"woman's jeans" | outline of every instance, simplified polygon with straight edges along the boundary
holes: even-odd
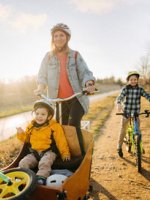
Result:
[[[84,149],[82,133],[81,128],[81,120],[84,114],[84,110],[77,98],[76,97],[68,101],[63,102],[62,105],[62,124],[65,125],[70,125],[75,127],[76,129],[77,134],[80,146],[80,148],[83,156],[84,154],[85,156],[85,151]],[[57,119],[58,121],[58,116]]]

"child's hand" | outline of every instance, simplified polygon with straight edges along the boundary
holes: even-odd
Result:
[[[70,161],[70,157],[64,157],[63,159],[63,163],[65,161]]]
[[[24,130],[20,127],[16,127],[18,135],[19,134],[25,133],[24,132]]]
[[[121,104],[117,104],[117,110],[118,112],[122,112],[123,110],[122,105]]]

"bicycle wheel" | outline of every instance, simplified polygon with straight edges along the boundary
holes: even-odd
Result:
[[[132,133],[127,133],[124,141],[126,145],[126,149],[130,154],[131,150],[132,142],[131,143],[131,138],[130,134]]]
[[[141,138],[138,134],[135,138],[136,142],[136,162],[138,170],[138,172],[141,172],[141,154],[142,156],[141,151],[141,145],[140,147],[141,139]]]
[[[28,198],[31,192],[35,189],[36,185],[36,178],[34,172],[28,169],[20,168],[12,168],[14,169],[7,170],[3,172],[3,173],[11,179],[11,184],[9,184],[5,183],[1,178],[0,181],[0,199],[3,200],[24,200]]]

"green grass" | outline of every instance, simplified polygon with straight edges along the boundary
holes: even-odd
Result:
[[[24,106],[20,106],[15,108],[7,108],[9,109],[5,108],[5,112],[4,110],[0,112],[0,118],[2,118],[10,116],[24,112],[26,112],[32,110],[33,105],[28,105]]]

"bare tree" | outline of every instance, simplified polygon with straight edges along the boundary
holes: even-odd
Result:
[[[149,86],[150,84],[150,52],[148,53],[147,54],[147,55],[142,57],[140,61],[140,67],[139,65],[140,69],[139,70],[143,78],[144,84]]]

